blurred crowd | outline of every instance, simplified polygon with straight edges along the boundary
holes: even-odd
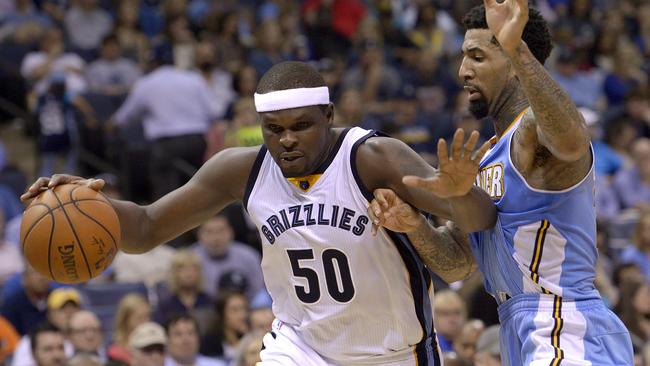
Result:
[[[255,365],[262,338],[273,317],[260,269],[260,244],[257,232],[239,205],[230,207],[195,231],[143,255],[120,254],[106,273],[87,284],[69,289],[45,280],[23,261],[19,242],[20,215],[24,207],[17,197],[34,177],[60,172],[103,178],[109,196],[148,203],[184,183],[206,159],[227,147],[260,145],[262,138],[252,97],[260,76],[280,60],[308,61],[324,75],[335,109],[336,126],[376,128],[402,140],[435,166],[437,139],[449,139],[457,127],[480,131],[484,140],[493,134],[490,121],[479,121],[467,112],[467,96],[457,77],[464,31],[459,20],[479,0],[0,0],[0,124],[18,125],[33,144],[37,165],[30,170],[19,169],[21,157],[8,155],[0,141],[0,364],[22,366],[99,365]],[[595,159],[599,257],[596,284],[608,306],[614,309],[631,331],[638,365],[650,366],[650,0],[540,0],[532,2],[551,24],[555,48],[546,66],[579,107],[591,132]],[[500,365],[496,302],[483,291],[480,272],[465,281],[451,284],[437,281],[434,319],[447,365]]]

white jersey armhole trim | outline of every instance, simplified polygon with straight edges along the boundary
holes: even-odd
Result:
[[[530,185],[519,171],[514,163],[513,163],[511,155],[511,145],[512,139],[518,127],[518,124],[509,138],[507,147],[508,151],[508,158],[509,162],[516,174],[518,176],[528,189],[534,192],[548,194],[557,194],[566,193],[578,187],[584,183],[593,173],[595,165],[595,155],[591,141],[589,144],[590,152],[592,160],[591,166],[587,174],[578,182],[572,186],[562,190],[553,191],[549,190],[538,189],[531,186]]]

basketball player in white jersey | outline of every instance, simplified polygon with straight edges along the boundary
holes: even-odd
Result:
[[[265,337],[261,365],[303,366],[348,365],[440,365],[440,360],[433,326],[431,277],[406,236],[382,229],[374,237],[366,211],[374,189],[381,187],[391,188],[415,207],[454,221],[467,232],[489,228],[495,224],[495,208],[487,194],[473,185],[480,156],[487,150],[488,144],[473,152],[479,134],[474,133],[463,146],[464,136],[459,130],[452,145],[452,155],[444,171],[436,171],[403,143],[360,128],[342,129],[333,128],[333,109],[324,80],[311,66],[296,61],[276,64],[261,79],[255,97],[256,108],[260,113],[265,145],[256,147],[227,149],[211,157],[188,183],[148,206],[140,206],[132,202],[112,201],[120,220],[122,232],[120,250],[131,253],[145,252],[197,226],[232,202],[241,201],[258,228],[263,242],[263,268],[265,283],[273,299],[273,310],[276,317],[272,332]],[[23,199],[34,197],[43,187],[72,182],[100,189],[104,182],[56,174],[51,178],[41,178],[23,195]],[[457,249],[455,265],[436,268],[442,276],[460,278],[471,271],[469,253]],[[402,183],[402,177],[409,174],[432,178],[436,185],[433,193],[411,188]],[[428,235],[447,245],[454,245],[455,233],[445,228],[434,230],[428,226]]]
[[[629,332],[615,314],[606,307],[594,285],[597,256],[594,193],[594,157],[583,118],[569,97],[542,66],[552,47],[547,23],[536,10],[528,8],[528,0],[485,0],[483,5],[471,9],[463,20],[466,30],[463,51],[464,56],[459,72],[469,93],[470,111],[478,118],[491,117],[497,134],[489,151],[482,157],[476,183],[490,194],[497,208],[498,220],[493,228],[470,234],[470,245],[485,279],[485,286],[498,302],[502,364],[512,366],[527,365],[633,365],[633,353]],[[375,210],[383,211],[400,201],[391,191],[382,193],[382,205],[372,205]],[[406,182],[425,189],[431,189],[426,180],[410,177]],[[429,248],[437,246],[437,240],[433,238]]]

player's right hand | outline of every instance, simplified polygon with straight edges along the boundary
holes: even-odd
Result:
[[[69,184],[77,184],[86,186],[97,191],[101,190],[105,184],[104,180],[100,179],[88,179],[81,177],[64,174],[56,174],[51,177],[40,177],[34,182],[20,198],[23,201],[27,201],[39,195],[43,191],[58,185]]]

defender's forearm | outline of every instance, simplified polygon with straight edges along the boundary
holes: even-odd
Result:
[[[422,222],[414,231],[407,233],[410,240],[426,266],[444,280],[449,283],[465,279],[477,268],[469,244],[467,236],[454,226],[446,226],[434,228],[426,219],[422,218]]]

